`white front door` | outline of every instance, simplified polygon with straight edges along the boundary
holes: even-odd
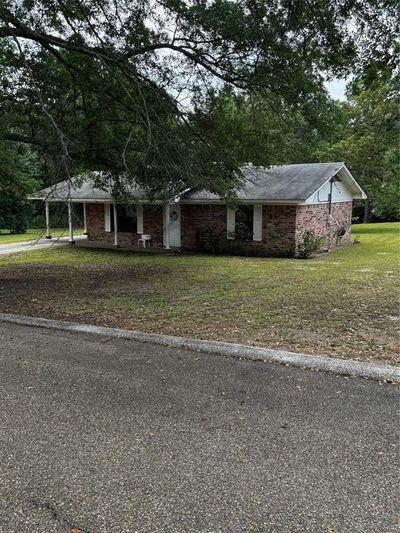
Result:
[[[165,220],[164,229],[164,245],[166,245],[166,226],[168,226],[169,234],[169,247],[181,247],[181,219],[180,204],[170,204],[169,207],[169,222],[167,225],[166,216],[166,209],[164,206],[164,222]]]

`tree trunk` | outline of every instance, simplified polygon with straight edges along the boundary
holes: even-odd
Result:
[[[364,216],[363,221],[364,223],[368,223],[369,219],[369,204],[368,199],[365,199],[364,206]]]

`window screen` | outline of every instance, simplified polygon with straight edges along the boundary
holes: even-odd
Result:
[[[253,240],[253,205],[241,205],[237,208],[236,213],[235,234],[236,238],[243,240]]]

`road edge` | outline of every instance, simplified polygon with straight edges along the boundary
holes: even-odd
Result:
[[[27,326],[98,335],[113,338],[129,339],[137,342],[154,344],[177,348],[183,348],[204,353],[215,354],[243,359],[273,363],[317,371],[322,371],[342,375],[360,377],[375,380],[395,383],[400,382],[400,368],[389,365],[361,362],[350,359],[342,359],[325,356],[312,355],[230,343],[218,341],[210,341],[184,337],[165,335],[86,324],[18,315],[0,313],[0,322],[18,324]]]

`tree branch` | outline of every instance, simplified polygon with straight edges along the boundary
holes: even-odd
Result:
[[[44,140],[38,139],[32,136],[24,135],[8,132],[5,133],[0,136],[3,140],[23,143],[26,144],[31,144],[44,147],[46,147],[49,145]]]
[[[235,85],[241,86],[245,79],[237,75],[221,72],[221,67],[206,60],[202,52],[195,50],[191,50],[184,46],[175,45],[167,42],[154,44],[136,49],[128,49],[123,53],[111,52],[98,47],[92,47],[88,45],[77,45],[64,39],[42,32],[37,32],[29,28],[23,24],[7,10],[3,8],[0,12],[0,18],[11,25],[0,27],[0,37],[18,37],[34,41],[49,50],[49,46],[54,46],[116,64],[122,64],[127,65],[127,61],[132,57],[136,57],[159,50],[164,50],[168,49],[180,53],[196,64],[201,66],[213,75],[225,82]]]

